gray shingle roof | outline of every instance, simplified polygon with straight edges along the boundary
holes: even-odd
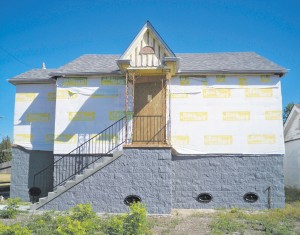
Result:
[[[230,52],[228,53],[213,53],[191,54],[176,54],[180,61],[179,73],[221,73],[244,73],[248,72],[252,73],[259,72],[269,72],[283,74],[287,72],[286,69],[259,55],[253,52]],[[119,66],[118,68],[116,61],[122,55],[108,55],[86,54],[57,69],[34,69],[19,75],[11,79],[10,82],[14,81],[28,79],[28,80],[35,79],[37,80],[42,79],[50,79],[51,76],[67,74],[113,74],[120,74]]]
[[[49,73],[53,71],[53,69],[33,69],[31,70],[16,76],[12,79],[48,79],[50,78]]]
[[[224,71],[233,72],[235,71],[240,72],[244,71],[247,72],[263,71],[286,72],[284,68],[261,56],[253,52],[233,52],[231,53],[220,53],[186,54],[176,54],[176,56],[180,58],[180,65],[179,72],[189,72],[193,71],[204,72],[220,72]],[[115,60],[119,59],[121,55],[99,55],[87,54],[80,57],[54,71],[53,74],[100,73],[119,73],[119,69]]]
[[[51,69],[33,69],[31,70],[16,76],[8,80],[8,81],[13,84],[17,84],[28,83],[26,84],[33,83],[53,83],[55,82],[51,77],[49,74],[50,73],[54,70]]]
[[[299,109],[300,109],[300,104],[293,104]]]
[[[180,58],[180,71],[220,71],[224,70],[233,71],[264,71],[262,70],[271,71],[286,71],[284,68],[261,56],[253,52],[227,52],[225,53],[185,54],[176,54],[176,56]]]
[[[83,55],[67,64],[63,66],[62,66],[53,72],[54,73],[63,73],[70,74],[75,73],[73,74],[80,73],[117,73],[119,72],[119,68],[116,63],[115,59],[119,59],[120,55],[114,55],[104,54],[106,55],[99,54],[101,55],[93,54],[85,54],[87,55]]]

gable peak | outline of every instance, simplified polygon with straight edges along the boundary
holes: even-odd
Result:
[[[162,65],[164,58],[169,57],[176,57],[175,55],[169,47],[164,41],[158,33],[150,22],[151,21],[146,21],[146,22],[129,46],[119,59],[125,61],[130,61],[130,67],[157,67]]]

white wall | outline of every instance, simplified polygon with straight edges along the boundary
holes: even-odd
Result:
[[[53,151],[53,142],[47,140],[46,136],[54,133],[55,107],[55,93],[56,88],[55,84],[22,84],[20,85],[16,85],[15,112],[14,117],[14,138],[13,142],[27,149]]]
[[[125,78],[121,77],[111,78],[103,77],[105,78],[96,77],[94,78],[59,78],[57,82],[56,116],[55,125],[55,134],[51,137],[54,142],[54,153],[57,154],[67,153],[74,149],[81,144],[112,124],[124,116],[125,106]],[[108,138],[118,138],[115,136],[108,136]]]
[[[285,143],[285,151],[286,151],[284,159],[284,174],[285,186],[292,187],[296,187],[300,190],[300,139],[292,141],[290,141]]]
[[[295,110],[292,115],[292,119],[290,120],[291,124],[289,124],[288,130],[285,136],[285,141],[293,140],[296,139],[300,138],[300,113],[297,113]]]
[[[169,133],[172,145],[177,152],[184,154],[211,154],[215,153],[230,154],[284,154],[284,146],[282,120],[282,105],[280,81],[278,77],[258,76],[211,76],[206,78],[192,77],[176,78],[172,78],[168,87],[170,95],[171,123],[171,133]]]

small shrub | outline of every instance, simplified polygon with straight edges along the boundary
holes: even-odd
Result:
[[[3,235],[31,235],[32,233],[28,228],[19,224],[15,224],[8,226],[5,225],[0,222],[0,234]]]
[[[27,227],[35,234],[52,235],[54,230],[57,228],[57,222],[55,217],[56,215],[53,210],[49,212],[46,212],[40,215],[35,215],[31,217],[31,219],[28,224]]]
[[[95,212],[93,210],[91,205],[89,204],[79,204],[73,208],[70,209],[70,214],[68,215],[61,215],[57,217],[57,229],[55,230],[57,234],[65,235],[68,234],[78,234],[82,235],[89,234],[100,234],[100,220],[97,216]]]
[[[12,199],[13,198],[9,198],[5,201],[7,202],[7,206],[0,212],[0,217],[3,218],[15,218],[18,213],[18,209],[20,205],[21,201],[21,199],[20,198],[16,198]]]
[[[146,217],[147,211],[144,205],[139,202],[135,202],[137,203],[132,203],[130,206],[130,212],[127,216],[124,221],[124,234],[128,235],[132,235],[132,234],[136,235],[145,234],[149,232],[149,227],[148,229]]]
[[[102,220],[101,229],[105,234],[120,235],[132,235],[151,234],[150,229],[150,227],[147,222],[146,217],[147,211],[144,205],[139,202],[135,202],[137,203],[133,203],[129,206],[130,212],[124,215],[110,216]]]
[[[58,226],[55,232],[60,235],[74,234],[78,234],[83,235],[87,234],[86,227],[86,223],[83,221],[73,220],[69,217],[71,216],[60,216],[57,218],[57,222]]]
[[[124,223],[124,219],[125,219],[127,215],[119,215],[115,216],[110,216],[106,218],[102,221],[101,228],[101,229],[104,233],[105,234],[122,235],[124,234],[124,228],[123,230]]]
[[[91,204],[78,204],[78,205],[70,209],[70,215],[71,219],[76,220],[82,220],[95,219],[97,217],[96,212],[93,211]]]

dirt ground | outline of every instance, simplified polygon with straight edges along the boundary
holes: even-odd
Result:
[[[171,215],[167,216],[155,216],[148,218],[154,225],[152,229],[153,234],[168,234],[181,235],[185,234],[194,235],[211,234],[210,232],[211,230],[209,226],[213,219],[213,215],[217,212],[214,210],[173,210]]]

